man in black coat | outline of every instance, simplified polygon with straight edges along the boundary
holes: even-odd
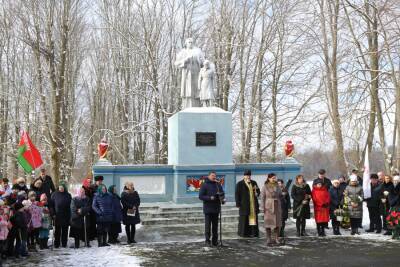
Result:
[[[220,183],[216,179],[216,173],[213,171],[211,171],[208,176],[208,177],[202,185],[199,191],[199,199],[203,201],[203,210],[205,218],[205,233],[206,245],[211,245],[210,238],[212,230],[212,245],[217,247],[218,241],[218,216],[221,210],[221,204],[225,204],[225,195],[222,187]]]
[[[333,186],[329,189],[330,199],[330,213],[331,221],[333,229],[333,234],[336,235],[341,235],[340,230],[340,223],[341,222],[337,221],[337,217],[335,213],[335,210],[339,209],[343,204],[343,195],[344,191],[341,190],[340,185],[340,181],[338,180],[333,180],[333,183],[332,181]]]
[[[371,197],[367,199],[367,204],[369,215],[370,220],[370,224],[369,229],[365,231],[368,232],[372,232],[376,231],[376,233],[381,233],[382,229],[382,223],[380,215],[381,201],[380,195],[382,190],[382,184],[379,183],[378,176],[377,174],[371,174],[370,181],[371,179]]]
[[[251,170],[245,170],[243,179],[236,184],[235,195],[236,207],[240,208],[239,209],[239,214],[238,235],[242,237],[259,237],[258,220],[259,207],[258,198],[260,194],[260,190],[256,182],[256,181],[251,180]]]
[[[41,191],[46,194],[47,197],[50,201],[51,197],[51,194],[56,191],[54,184],[51,177],[50,176],[46,174],[46,170],[43,167],[40,171],[40,177],[36,178],[38,179],[41,178],[42,182],[42,184]]]
[[[54,243],[54,247],[57,248],[60,246],[60,240],[61,238],[61,243],[64,248],[67,246],[68,238],[68,230],[70,222],[71,214],[71,202],[72,198],[70,194],[68,193],[66,185],[61,181],[59,186],[58,191],[54,192],[51,197],[53,205],[52,209],[54,210],[52,212],[55,217],[55,227],[54,232],[55,238]]]
[[[326,176],[325,178],[326,172],[324,169],[320,169],[318,173],[318,178],[316,178],[313,182],[313,186],[320,183],[324,186],[329,190],[329,189],[332,185],[331,181]]]

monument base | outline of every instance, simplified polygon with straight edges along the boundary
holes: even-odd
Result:
[[[105,177],[104,182],[107,186],[115,184],[120,194],[126,181],[132,181],[140,195],[142,203],[167,202],[173,202],[179,204],[199,203],[198,194],[199,188],[208,175],[209,171],[215,171],[224,188],[226,195],[227,201],[234,201],[235,184],[242,179],[244,170],[249,169],[252,171],[252,179],[256,181],[261,189],[264,184],[268,173],[272,172],[276,173],[278,177],[284,180],[293,179],[301,172],[301,166],[294,158],[292,162],[272,163],[227,164],[180,165],[153,165],[149,164],[141,165],[107,165],[97,164],[93,166],[93,171],[94,175],[101,175]]]

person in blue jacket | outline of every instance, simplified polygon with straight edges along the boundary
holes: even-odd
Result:
[[[211,171],[208,176],[208,177],[202,185],[199,191],[199,199],[203,201],[203,211],[205,218],[205,239],[206,245],[211,246],[209,245],[218,246],[218,217],[221,210],[221,204],[225,204],[225,195],[221,184],[217,181],[215,172]],[[212,242],[210,242],[211,231],[212,233]]]
[[[92,207],[93,210],[96,214],[97,231],[98,247],[106,246],[110,246],[107,242],[107,233],[109,232],[113,218],[113,199],[112,195],[107,192],[107,188],[104,184],[100,184],[96,193],[93,200]]]
[[[113,218],[112,222],[110,226],[110,230],[108,236],[108,241],[110,244],[114,244],[119,243],[118,236],[118,234],[122,232],[121,227],[122,214],[122,210],[121,199],[117,193],[116,187],[115,185],[111,185],[108,189],[109,194],[112,196],[113,200]]]

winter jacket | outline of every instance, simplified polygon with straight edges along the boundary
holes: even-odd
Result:
[[[274,228],[282,226],[282,206],[281,202],[282,198],[282,192],[277,183],[265,183],[261,190],[261,208],[264,213],[264,228]]]
[[[41,224],[41,229],[45,230],[50,229],[52,224],[51,220],[50,211],[49,207],[47,203],[39,202],[38,205],[41,209],[42,210],[41,215],[42,213]]]
[[[27,228],[28,222],[28,220],[24,211],[16,211],[12,217],[11,216],[10,221],[17,232],[18,233],[19,233],[22,240],[27,240],[28,230],[28,226]]]
[[[42,219],[42,209],[38,206],[36,201],[32,203],[31,204],[28,209],[29,212],[31,216],[31,219],[29,227],[32,228],[36,229],[41,227],[42,225],[41,221]]]
[[[203,213],[206,214],[216,214],[220,212],[221,208],[221,202],[224,198],[224,193],[223,189],[221,185],[218,181],[212,181],[207,178],[203,184],[201,186],[199,192],[199,199],[203,201]]]
[[[91,204],[90,199],[86,197],[84,198],[74,197],[71,202],[71,219],[70,223],[72,227],[80,229],[84,227],[84,216],[87,216],[90,212],[92,208],[91,209]],[[88,228],[90,223],[88,219],[86,217],[86,228]],[[78,211],[80,208],[81,212],[79,214]]]
[[[382,203],[381,208],[381,213],[383,216],[387,216],[388,213],[390,208],[389,197],[390,194],[393,193],[394,191],[394,187],[392,182],[388,182],[390,183],[382,183],[382,188],[380,197],[381,199],[385,199],[387,201],[384,203]],[[389,195],[385,196],[384,193],[386,190],[389,194]]]
[[[239,215],[242,216],[246,216],[250,215],[250,193],[245,181],[241,180],[236,184],[235,193],[235,197],[236,205],[239,209]],[[255,211],[258,215],[259,211],[259,208],[258,197],[260,194],[260,189],[257,184],[256,181],[250,180],[253,189],[253,193],[255,206]]]
[[[330,195],[327,188],[323,186],[320,189],[316,186],[314,186],[312,192],[312,198],[314,206],[314,216],[316,223],[325,223],[329,222],[330,216]]]
[[[369,208],[380,208],[382,204],[381,200],[381,196],[382,188],[383,188],[382,184],[378,184],[374,185],[371,184],[371,197],[366,200],[368,209]]]
[[[93,210],[96,214],[96,222],[99,223],[111,223],[113,220],[113,197],[108,192],[100,194],[98,193],[97,192],[94,196],[92,207]]]
[[[336,217],[335,216],[334,211],[343,205],[343,192],[340,187],[340,186],[337,188],[333,186],[329,189],[330,199],[330,215],[332,219]]]
[[[0,215],[0,241],[2,241],[6,240],[9,232],[8,225],[9,225],[8,216],[9,215],[4,214],[2,215]]]
[[[354,186],[350,185],[349,184],[346,188],[345,192],[347,192],[347,199],[349,204],[349,208],[350,218],[362,218],[363,214],[363,190],[361,186],[359,185]]]
[[[122,211],[121,198],[116,194],[110,194],[112,195],[113,203],[113,223],[121,223],[122,219]]]
[[[0,191],[3,193],[1,194],[0,199],[6,199],[12,192],[11,186],[8,184],[7,184],[3,186]]]
[[[320,183],[329,190],[329,189],[332,185],[332,184],[331,180],[326,177],[322,179],[318,177],[319,178],[314,179],[313,183],[313,187],[314,186],[319,183]]]
[[[48,175],[47,175],[43,178],[39,177],[37,178],[41,178],[43,182],[41,190],[42,190],[42,192],[46,194],[49,200],[50,198],[50,197],[56,190],[53,182],[51,177]]]
[[[123,208],[122,212],[123,214],[123,222],[125,225],[130,224],[136,224],[140,223],[140,212],[139,214],[140,199],[139,195],[137,191],[134,191],[124,190],[122,194],[121,195],[121,201]],[[136,208],[135,215],[135,216],[128,215],[127,213],[128,209],[133,209],[131,208]]]
[[[392,192],[389,196],[389,201],[390,205],[392,208],[396,207],[400,207],[400,183],[394,187],[394,188]]]
[[[55,217],[55,223],[58,225],[69,225],[71,216],[71,211],[70,207],[72,198],[70,194],[68,192],[64,191],[65,192],[55,191],[51,196],[53,210]]]
[[[291,209],[291,203],[290,196],[287,189],[285,187],[282,191],[282,198],[281,202],[282,210],[282,220],[285,221],[288,219],[289,209]]]
[[[309,202],[308,200],[306,204],[303,204],[303,200],[305,200],[305,196],[307,195],[311,196],[311,190],[308,184],[304,183],[300,185],[296,183],[292,186],[291,192],[291,196],[293,200],[293,216],[295,219],[299,217],[307,219],[310,219],[310,207]]]

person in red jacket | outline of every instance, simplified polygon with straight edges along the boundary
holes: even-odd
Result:
[[[322,186],[322,183],[318,183],[314,185],[312,192],[312,198],[314,206],[314,216],[317,226],[318,237],[319,236],[326,236],[325,231],[325,227],[327,226],[330,219],[330,209],[329,211],[330,205],[330,195],[327,188],[324,186]]]

